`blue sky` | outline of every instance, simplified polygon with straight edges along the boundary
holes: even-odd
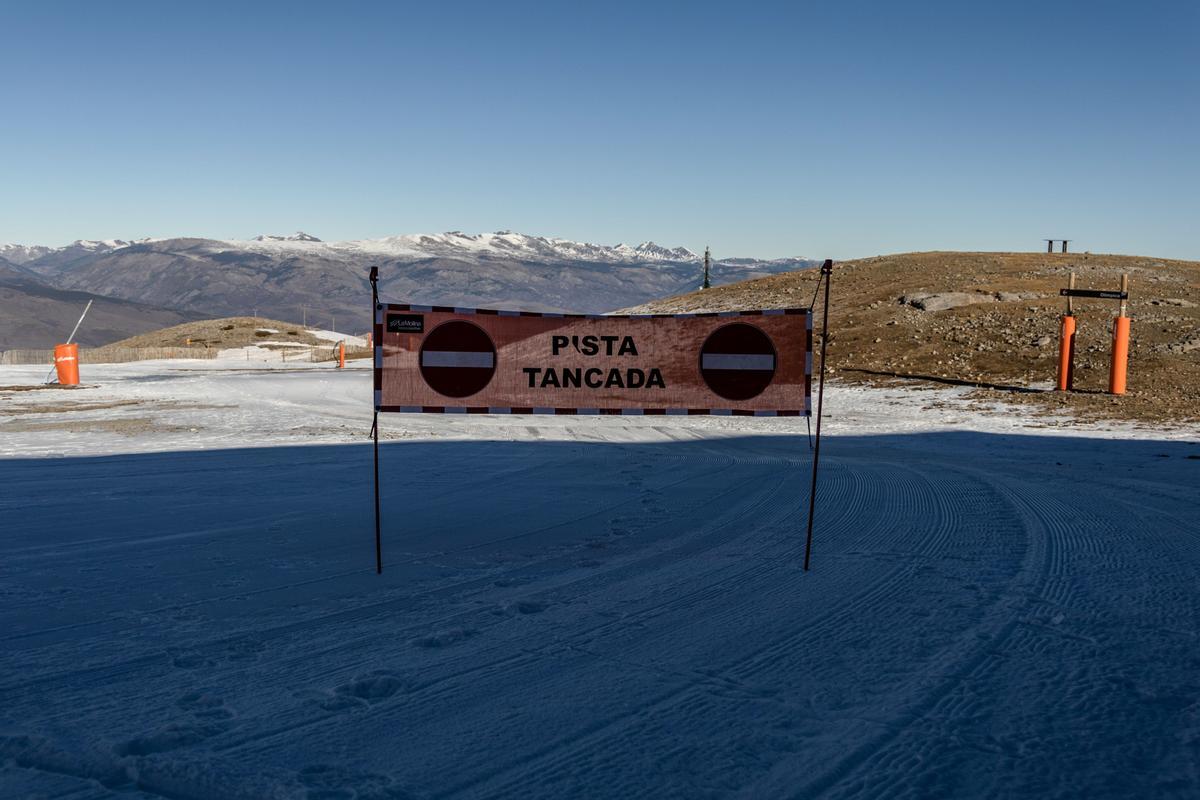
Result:
[[[648,240],[726,255],[846,257],[929,249],[1033,250],[1043,237],[1070,237],[1080,250],[1200,258],[1200,3],[1186,2],[637,3],[609,2],[249,3],[0,1],[0,241],[61,244],[74,239],[190,235],[239,238],[301,229],[330,240],[419,232],[512,230],[612,244]]]

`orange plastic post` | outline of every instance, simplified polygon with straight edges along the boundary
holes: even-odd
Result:
[[[1109,393],[1115,395],[1123,395],[1126,391],[1127,367],[1130,326],[1130,318],[1123,316],[1114,317],[1112,357],[1110,370]]]
[[[57,344],[54,349],[54,358],[57,377],[59,385],[79,385],[78,344],[72,343],[70,344]]]
[[[338,343],[338,368],[340,369],[345,367],[345,345],[344,341]]]
[[[1073,380],[1073,360],[1075,344],[1076,320],[1074,316],[1064,315],[1062,319],[1057,387],[1058,391],[1068,391],[1072,388]]]

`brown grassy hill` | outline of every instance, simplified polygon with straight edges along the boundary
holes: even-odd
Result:
[[[113,343],[112,347],[187,347],[238,348],[253,344],[271,348],[270,342],[282,342],[329,347],[333,342],[316,337],[301,326],[291,323],[259,317],[233,317],[190,322],[138,335]]]
[[[830,374],[842,380],[881,383],[915,380],[978,385],[980,398],[1036,403],[1046,410],[1070,410],[1079,416],[1179,422],[1200,420],[1200,262],[1094,254],[928,252],[882,256],[838,263],[834,267],[829,350]],[[1065,302],[1058,294],[1074,270],[1079,288],[1118,289],[1122,272],[1130,275],[1131,342],[1128,395],[1117,399],[1106,394],[1113,318],[1118,304],[1110,300],[1075,300],[1078,322],[1075,392],[1069,396],[1044,390],[1056,377],[1059,321]],[[803,270],[696,292],[637,307],[640,312],[669,312],[807,306],[812,299],[819,271]]]

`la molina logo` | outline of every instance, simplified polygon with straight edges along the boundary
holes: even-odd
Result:
[[[386,329],[388,333],[398,333],[419,334],[424,332],[424,316],[419,314],[390,314],[387,318]]]

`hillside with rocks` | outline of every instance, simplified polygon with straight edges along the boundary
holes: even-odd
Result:
[[[834,264],[830,318],[829,374],[841,381],[972,385],[980,401],[1030,402],[1046,412],[1065,412],[1082,417],[1177,422],[1200,420],[1200,262],[1099,254],[929,252],[879,256]],[[1060,319],[1066,300],[1058,295],[1073,270],[1079,288],[1118,289],[1122,273],[1131,276],[1129,314],[1132,320],[1128,394],[1119,398],[1106,395],[1111,347],[1111,321],[1118,311],[1116,300],[1077,299],[1076,393],[1051,392],[1056,373]],[[803,270],[691,293],[635,307],[637,312],[680,312],[809,306],[819,277],[818,270]]]
[[[199,320],[144,333],[112,343],[111,347],[143,348],[197,347],[202,348],[231,349],[255,346],[273,350],[306,347],[331,347],[339,340],[354,345],[365,345],[365,340],[359,336],[306,328],[288,322],[259,317],[230,317],[227,318]]]

